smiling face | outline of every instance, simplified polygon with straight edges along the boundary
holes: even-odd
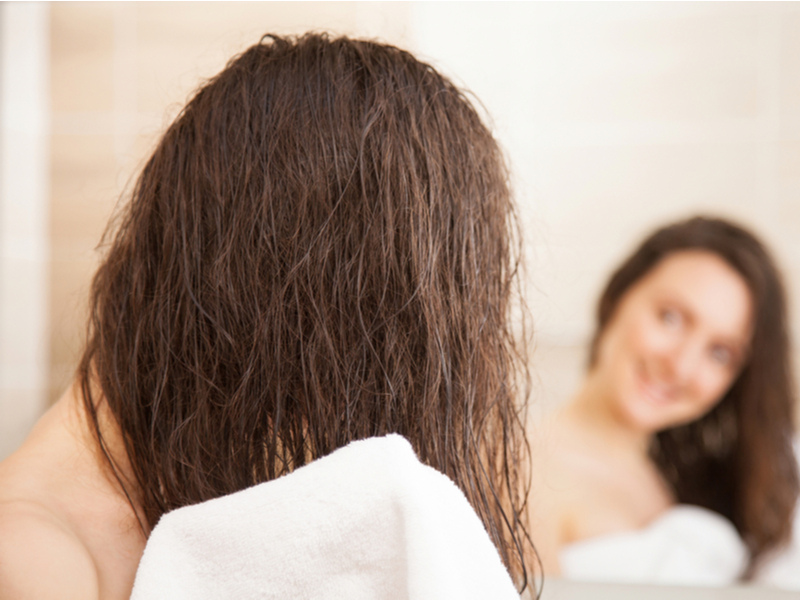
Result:
[[[636,431],[652,433],[696,420],[709,411],[724,395],[738,374],[746,357],[751,336],[752,300],[746,281],[718,255],[705,251],[678,251],[666,257],[625,292],[601,337],[596,361],[589,375],[599,396],[622,422]]]

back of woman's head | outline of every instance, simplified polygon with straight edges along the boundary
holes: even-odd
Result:
[[[513,573],[520,574],[524,537],[519,461],[526,450],[515,385],[519,355],[506,322],[518,254],[512,235],[513,214],[503,159],[495,141],[463,94],[432,68],[397,48],[372,42],[308,35],[295,39],[269,36],[234,60],[196,93],[164,136],[140,176],[93,284],[91,324],[80,375],[87,408],[95,416],[90,382],[96,382],[123,433],[147,524],[151,527],[165,511],[228,493],[280,476],[355,439],[395,432],[408,437],[421,459],[451,477],[468,496]]]
[[[710,412],[696,422],[657,433],[650,453],[675,491],[678,501],[707,507],[728,517],[735,525],[751,550],[753,568],[765,552],[788,539],[793,509],[798,492],[798,480],[792,446],[795,403],[785,291],[779,271],[763,244],[747,230],[723,219],[696,217],[663,227],[648,237],[639,247],[613,274],[600,299],[597,315],[597,329],[591,346],[590,367],[596,363],[601,338],[625,292],[667,256],[685,250],[701,250],[713,253],[725,260],[745,281],[751,293],[753,305],[752,337],[744,365],[726,394]]]

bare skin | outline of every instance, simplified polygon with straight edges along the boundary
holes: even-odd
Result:
[[[37,598],[120,600],[129,598],[135,575],[146,541],[134,511],[120,487],[100,457],[83,409],[74,389],[70,389],[39,421],[21,447],[0,464],[0,599]],[[101,410],[101,428],[112,452],[124,471],[127,464],[120,459],[119,435]]]
[[[547,422],[536,427],[529,438],[536,440],[529,511],[533,536],[546,573],[559,574],[559,553],[564,546],[584,539],[644,527],[676,503],[673,493],[647,454],[651,439],[657,431],[695,420],[713,408],[732,383],[741,368],[751,336],[752,301],[745,281],[718,256],[704,251],[682,251],[666,258],[625,292],[600,340],[598,358],[574,398]]]
[[[560,575],[558,554],[563,547],[574,542],[615,532],[642,528],[675,503],[671,491],[644,451],[634,444],[627,446],[606,432],[598,431],[571,405],[537,428],[538,439],[533,450],[534,488],[530,496],[529,514],[534,542],[547,574]]]

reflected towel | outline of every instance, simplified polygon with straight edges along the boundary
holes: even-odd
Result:
[[[748,563],[748,552],[733,525],[719,514],[697,506],[677,505],[666,512],[646,527],[638,530],[615,533],[579,541],[565,547],[559,555],[563,577],[570,579],[600,582],[671,584],[705,586],[730,585],[738,580]]]
[[[461,491],[446,476],[420,463],[407,440],[398,435],[357,441],[276,480],[217,499],[173,511],[162,518],[150,536],[136,576],[132,600],[167,598],[171,600],[301,598],[350,599],[519,599],[511,579],[482,524]]]

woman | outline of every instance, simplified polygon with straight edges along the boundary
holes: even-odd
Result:
[[[726,540],[727,519],[744,542],[745,560],[723,577],[751,576],[767,553],[788,540],[798,483],[791,443],[795,398],[790,363],[785,294],[779,273],[762,244],[743,228],[719,219],[693,218],[657,230],[615,271],[601,297],[586,379],[571,402],[540,432],[552,442],[539,447],[533,465],[543,478],[534,484],[535,498],[531,508],[535,539],[546,571],[584,578],[602,577],[588,563],[614,562],[616,552],[629,555],[617,567],[626,579],[714,583],[714,574],[697,573],[682,581],[682,574],[637,574],[632,561],[642,561],[648,544],[669,529],[674,542],[682,521],[690,533],[704,531],[698,544],[711,543],[716,531]],[[694,505],[708,511],[684,510],[681,505]],[[616,567],[611,563],[605,570],[608,578]],[[689,561],[699,568],[702,557]]]
[[[308,34],[298,39],[269,36],[234,60],[198,92],[166,132],[138,180],[93,283],[88,339],[74,387],[44,416],[20,450],[0,466],[0,594],[127,599],[147,535],[165,512],[272,480],[357,439],[396,432],[409,439],[421,460],[449,476],[465,492],[514,577],[524,582],[531,551],[523,523],[525,440],[516,385],[522,363],[507,321],[518,253],[510,235],[514,220],[505,167],[498,145],[463,94],[432,68],[393,46]]]

